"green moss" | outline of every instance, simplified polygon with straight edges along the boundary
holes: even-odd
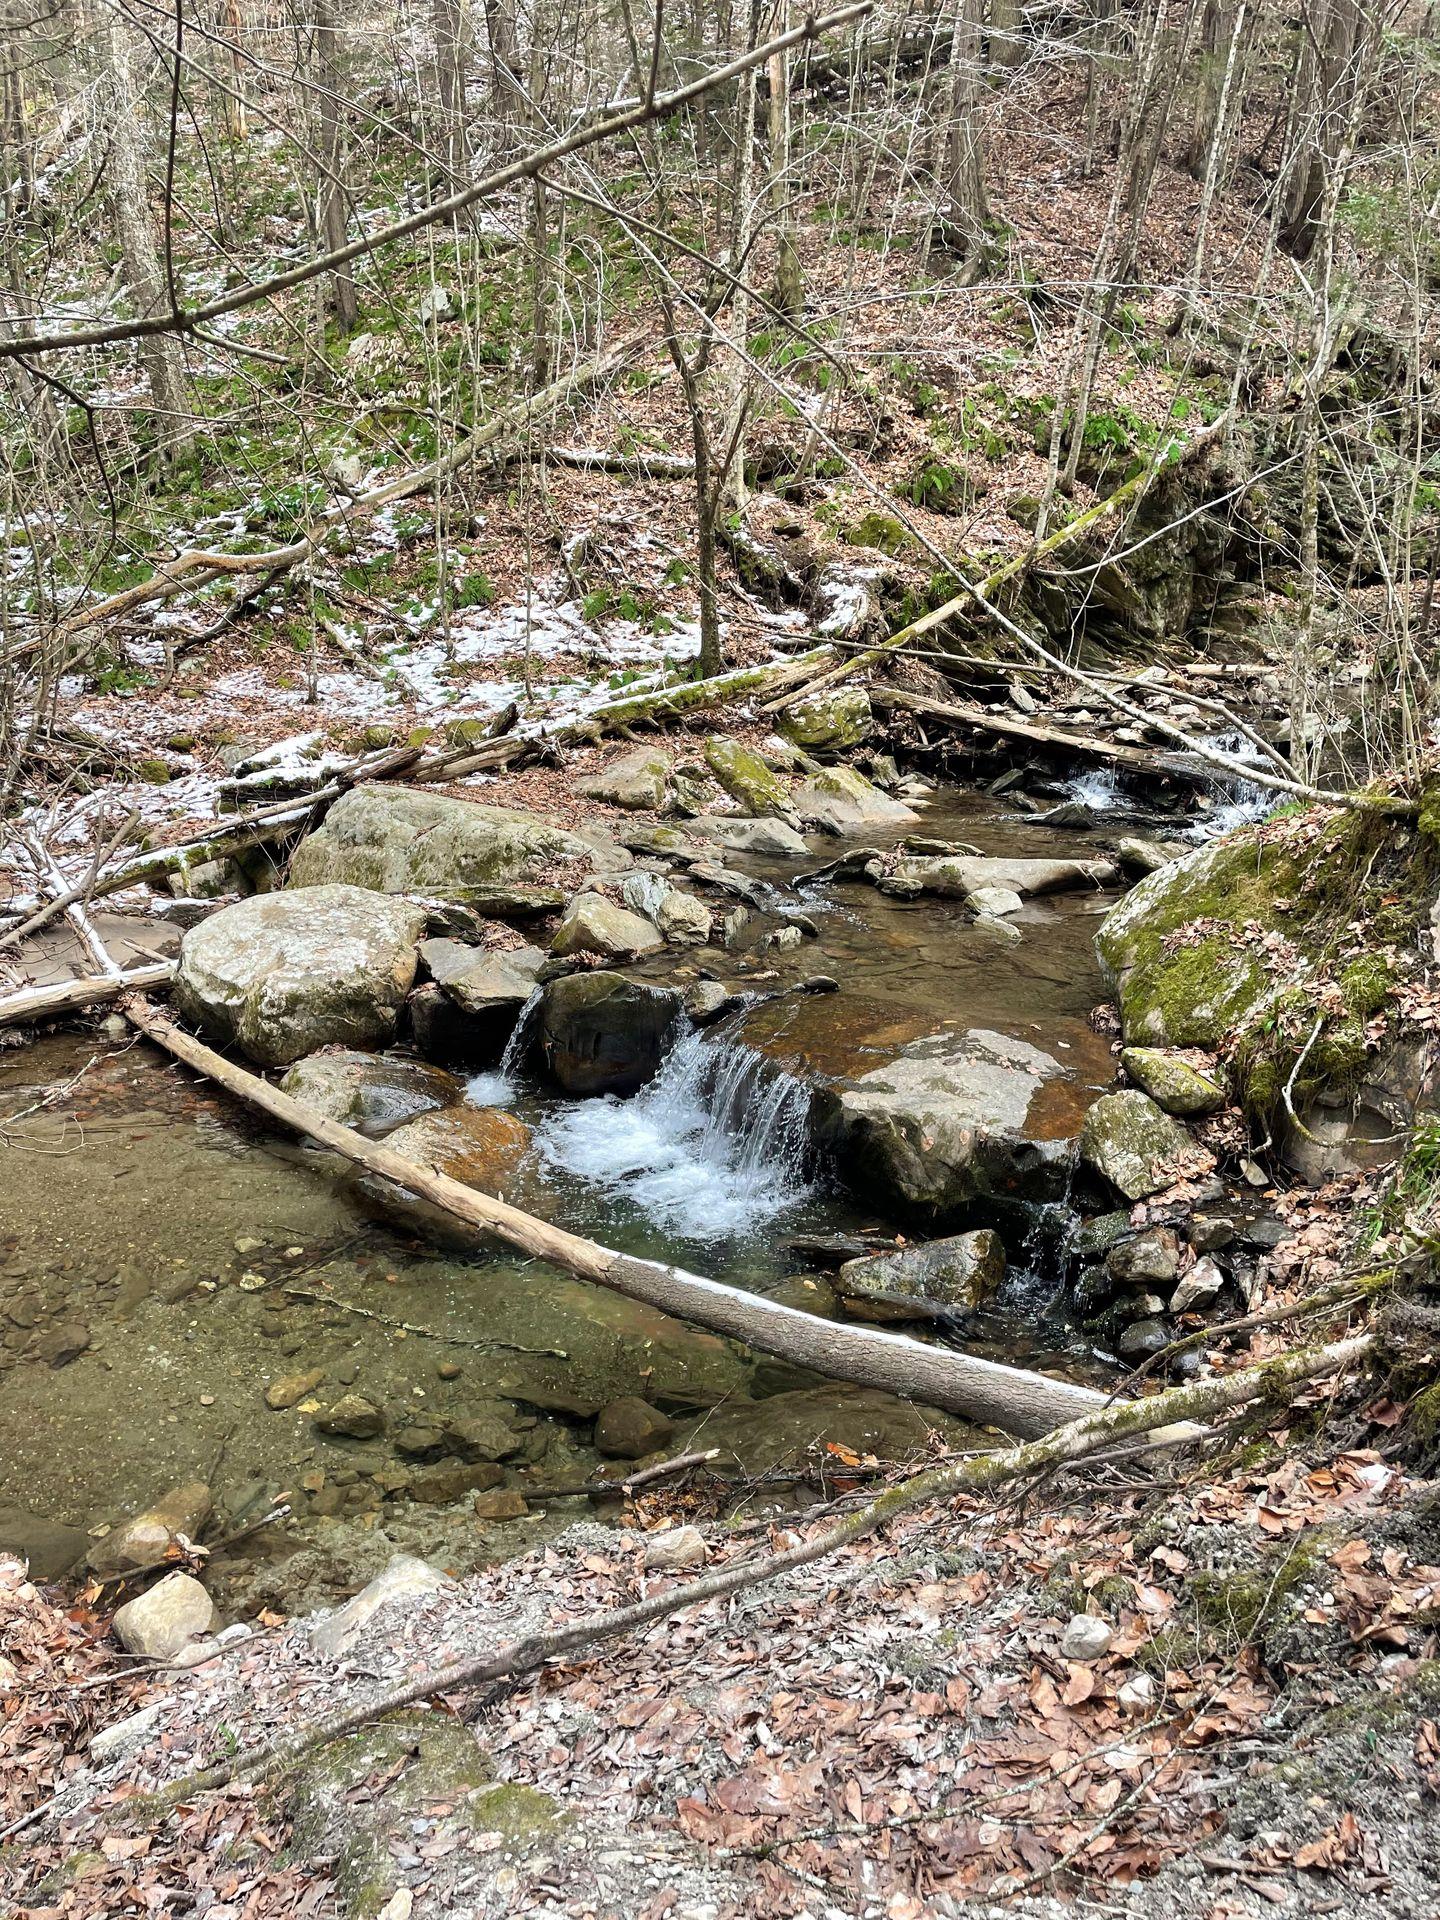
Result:
[[[475,1831],[499,1833],[511,1842],[527,1841],[553,1833],[566,1819],[559,1804],[551,1795],[521,1783],[499,1783],[486,1786],[471,1794],[466,1803],[465,1816]]]
[[[1219,1573],[1195,1572],[1189,1580],[1189,1592],[1201,1622],[1231,1646],[1243,1646],[1253,1641],[1290,1595],[1313,1576],[1320,1551],[1317,1532],[1304,1542],[1296,1541],[1284,1555],[1251,1568]]]
[[[843,536],[848,545],[875,549],[892,557],[899,555],[910,545],[910,538],[903,526],[895,519],[877,511],[870,511],[850,527]]]

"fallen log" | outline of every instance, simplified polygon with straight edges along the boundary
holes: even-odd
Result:
[[[785,1550],[728,1562],[713,1572],[648,1594],[632,1604],[596,1612],[429,1671],[295,1731],[289,1731],[165,1787],[159,1797],[164,1805],[289,1766],[308,1753],[387,1714],[447,1692],[479,1686],[537,1671],[551,1660],[635,1632],[685,1608],[728,1597],[836,1553],[914,1509],[965,1495],[988,1495],[1145,1434],[1200,1435],[1213,1414],[1265,1397],[1283,1405],[1293,1387],[1341,1370],[1364,1357],[1371,1345],[1370,1335],[1359,1335],[1323,1346],[1299,1350],[1238,1372],[1175,1387],[1146,1400],[1105,1406],[1046,1435],[1010,1449],[972,1456],[916,1475],[886,1489],[864,1507]]]
[[[872,704],[882,708],[906,711],[1010,739],[1015,739],[1125,768],[1152,777],[1164,775],[1205,788],[1213,786],[1216,772],[1212,766],[1160,751],[1151,751],[1021,719],[1003,711],[943,701],[886,686],[871,689]]]
[[[0,997],[0,1027],[56,1019],[89,1006],[117,999],[125,994],[166,984],[174,974],[173,962],[163,961],[122,973],[106,973],[20,990]]]
[[[186,1033],[150,1002],[137,994],[122,1009],[138,1030],[180,1060],[296,1133],[310,1137],[373,1175],[392,1181],[470,1228],[599,1285],[791,1363],[889,1392],[1019,1435],[1037,1435],[1106,1405],[1108,1397],[1090,1388],[926,1344],[904,1335],[828,1321],[661,1262],[625,1255],[527,1214],[516,1207],[427,1168],[315,1111]]]

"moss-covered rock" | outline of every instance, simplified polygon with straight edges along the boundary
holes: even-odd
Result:
[[[730,737],[713,736],[706,741],[704,751],[707,764],[720,786],[743,807],[747,814],[757,817],[789,813],[789,797],[786,785],[756,752]]]
[[[1219,1076],[1170,1051],[1140,1047],[1127,1047],[1121,1053],[1121,1064],[1129,1078],[1159,1106],[1168,1113],[1186,1117],[1203,1115],[1216,1111],[1226,1103],[1226,1090]]]
[[[1140,1091],[1125,1091],[1101,1097],[1087,1112],[1080,1133],[1081,1160],[1128,1199],[1137,1201],[1213,1164],[1211,1156],[1198,1147],[1184,1127]]]
[[[1224,1080],[1247,1114],[1274,1137],[1287,1161],[1310,1178],[1393,1154],[1420,1085],[1402,1000],[1395,990],[1431,952],[1430,915],[1440,881],[1440,847],[1425,830],[1427,789],[1418,826],[1383,805],[1275,818],[1199,849],[1149,875],[1103,920],[1096,943],[1103,973],[1119,1005],[1132,1076],[1167,1103],[1152,1074],[1165,1049],[1197,1048],[1222,1055]],[[1173,1074],[1167,1060],[1165,1086],[1185,1100],[1201,1091]]]
[[[859,746],[873,731],[874,722],[868,693],[861,687],[840,686],[818,692],[796,702],[785,711],[778,722],[780,734],[801,748],[815,752],[841,752]]]

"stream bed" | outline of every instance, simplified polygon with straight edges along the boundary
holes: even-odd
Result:
[[[0,1051],[0,1544],[17,1544],[38,1526],[90,1537],[179,1484],[203,1481],[216,1504],[209,1535],[225,1536],[288,1495],[295,1513],[216,1559],[211,1580],[232,1611],[316,1605],[368,1578],[398,1548],[459,1570],[525,1550],[591,1510],[584,1499],[525,1503],[525,1490],[584,1481],[604,1464],[592,1444],[595,1413],[621,1396],[638,1395],[664,1410],[676,1439],[721,1437],[756,1472],[794,1452],[796,1419],[813,1417],[816,1438],[892,1450],[924,1442],[925,1422],[901,1403],[815,1380],[510,1254],[455,1252],[376,1220],[329,1157],[272,1134],[142,1043],[91,1029]],[[525,1075],[476,1077],[471,1098],[506,1105],[535,1132],[534,1177],[544,1212],[579,1233],[817,1311],[836,1311],[823,1275],[789,1248],[794,1237],[896,1229],[860,1192],[840,1192],[806,1130],[807,1078],[859,1071],[919,1037],[981,1026],[1045,1046],[1073,1070],[1052,1088],[1060,1132],[1114,1076],[1109,1046],[1086,1023],[1102,989],[1091,944],[1097,917],[1115,897],[1093,890],[1034,898],[1013,919],[1019,940],[999,938],[951,900],[900,901],[848,880],[801,882],[798,902],[813,928],[799,948],[737,947],[728,982],[747,997],[740,1013],[677,1041],[652,1082],[631,1098],[563,1099]],[[1095,1373],[1095,1364],[1047,1312],[1059,1274],[1009,1237],[1013,1267],[995,1311],[965,1341],[1001,1359]],[[937,795],[923,829],[998,854],[1096,854],[1095,837],[1035,826],[980,795]],[[383,1432],[321,1433],[315,1414],[352,1391],[385,1411]],[[697,970],[681,950],[634,969],[682,986]],[[820,862],[749,861],[756,878],[788,883]],[[787,1416],[766,1429],[766,1399],[784,1393]],[[822,972],[839,991],[792,990]]]

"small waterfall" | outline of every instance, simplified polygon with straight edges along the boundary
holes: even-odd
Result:
[[[1241,776],[1218,772],[1212,787],[1216,803],[1189,828],[1187,837],[1201,842],[1217,838],[1239,826],[1263,819],[1279,801],[1280,795]],[[1207,738],[1203,744],[1231,760],[1246,764],[1261,765],[1261,757],[1253,744],[1237,731]]]
[[[496,1069],[474,1074],[466,1082],[466,1099],[475,1106],[500,1106],[508,1104],[515,1096],[516,1080],[521,1062],[533,1039],[533,1031],[543,990],[537,986],[523,1004]]]
[[[548,1116],[536,1138],[543,1153],[553,1166],[624,1198],[655,1222],[700,1242],[754,1232],[803,1199],[808,1191],[810,1090],[752,1049],[722,1035],[690,1032],[676,1042],[655,1078],[632,1099],[600,1098],[575,1103]]]

